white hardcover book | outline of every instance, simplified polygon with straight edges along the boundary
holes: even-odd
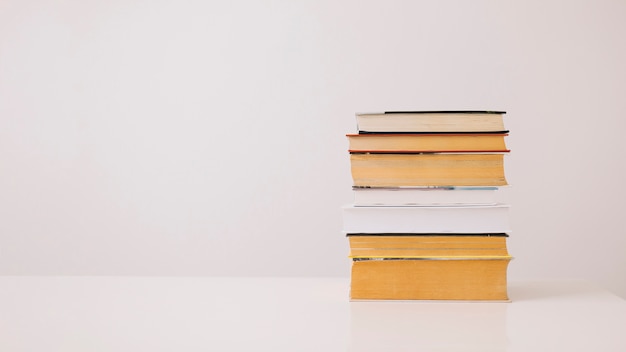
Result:
[[[423,188],[402,187],[392,188],[361,188],[355,187],[353,190],[355,206],[452,206],[475,205],[494,205],[498,202],[497,195],[498,187],[445,187]]]
[[[347,234],[372,233],[510,233],[509,214],[509,206],[504,204],[485,206],[462,206],[446,207],[440,206],[436,207],[388,206],[381,207],[377,206],[366,207],[350,205],[343,207],[343,232]]]

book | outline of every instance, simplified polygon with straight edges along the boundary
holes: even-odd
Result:
[[[448,187],[441,186],[437,187],[353,187],[354,203],[355,206],[440,206],[495,205],[498,201],[497,193],[499,188],[486,186],[482,187]]]
[[[371,259],[375,258],[392,259],[502,259],[510,259],[511,257],[508,252],[506,240],[508,236],[506,233],[482,234],[444,234],[436,233],[434,234],[348,234],[350,250],[349,257],[353,259]]]
[[[511,258],[496,259],[391,259],[387,260],[377,259],[353,260],[351,271],[350,300],[465,300],[488,301],[508,301],[507,286],[507,268]]]
[[[351,174],[353,179],[353,186],[362,187],[432,186],[500,186],[507,185],[504,172],[504,153],[437,153],[415,154],[388,154],[350,153]]]
[[[503,119],[504,111],[471,111],[393,111],[378,113],[356,113],[357,127],[359,133],[454,133],[463,132],[478,133],[493,132],[498,133],[509,132],[505,129]]]
[[[349,152],[372,153],[389,153],[448,152],[509,152],[506,146],[505,139],[508,133],[480,133],[424,134],[415,134],[365,133],[367,134],[346,134],[349,144]]]
[[[347,234],[386,233],[510,233],[509,214],[509,205],[503,204],[480,206],[447,206],[433,207],[393,206],[375,206],[361,207],[351,204],[343,207],[343,232]]]

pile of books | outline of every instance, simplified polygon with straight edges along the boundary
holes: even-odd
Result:
[[[356,114],[358,134],[348,134],[354,203],[343,207],[344,232],[349,241],[352,264],[350,294],[351,300],[462,300],[507,301],[507,269],[511,258],[507,249],[507,239],[510,232],[508,205],[498,203],[496,191],[507,184],[504,172],[504,156],[509,152],[504,141],[509,131],[504,128],[503,111],[417,111]]]

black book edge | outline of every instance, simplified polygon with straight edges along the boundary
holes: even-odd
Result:
[[[470,190],[498,190],[501,186],[412,186],[406,187],[400,186],[396,187],[392,186],[352,186],[352,188],[357,190],[362,189],[396,190],[408,189],[409,190]]]
[[[385,131],[369,131],[359,130],[357,134],[413,134],[417,135],[424,134],[452,135],[459,134],[507,134],[511,132],[509,130],[493,131],[469,131],[465,132],[457,131],[453,132],[443,131],[433,131],[425,132],[415,131],[407,132]]]
[[[458,237],[464,236],[465,237],[509,237],[508,233],[347,233],[345,237],[371,236],[388,236],[427,237],[441,236]]]
[[[385,111],[384,114],[408,114],[406,113],[415,114],[440,114],[444,113],[453,114],[506,114],[506,111],[484,110],[441,110],[437,111],[436,109],[432,111]]]
[[[433,154],[486,154],[484,155],[493,154],[507,154],[511,151],[507,149],[505,150],[487,150],[489,151],[481,150],[474,150],[446,151],[401,151],[397,150],[393,151],[360,151],[348,150],[349,154],[399,154],[404,155]]]

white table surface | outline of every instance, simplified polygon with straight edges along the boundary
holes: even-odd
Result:
[[[195,277],[17,277],[0,277],[0,351],[64,351],[367,351],[626,351],[626,301],[608,292],[582,281],[544,281],[512,282],[508,285],[512,303],[441,302],[348,302],[349,279],[343,278],[217,278]]]

